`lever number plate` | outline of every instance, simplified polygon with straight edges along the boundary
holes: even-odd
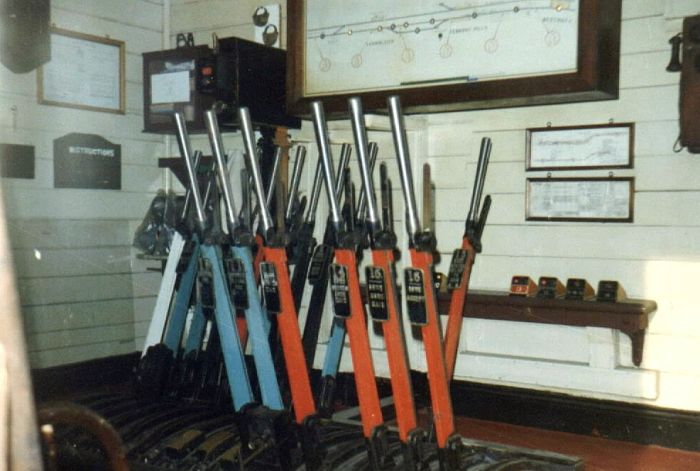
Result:
[[[388,316],[387,298],[386,289],[384,268],[376,266],[367,266],[365,270],[367,286],[367,299],[370,316],[376,321],[388,321]]]
[[[406,297],[409,320],[411,324],[420,326],[427,325],[427,312],[425,291],[424,278],[424,274],[422,270],[414,268],[405,268],[404,275],[406,290]]]
[[[348,318],[351,312],[350,303],[348,281],[348,272],[346,267],[342,265],[334,263],[330,265],[329,270],[332,298],[334,313],[336,317],[344,318]]]
[[[448,273],[447,286],[448,290],[454,290],[460,287],[469,255],[468,251],[464,249],[456,249],[453,253]]]
[[[245,268],[240,258],[232,258],[227,260],[227,272],[229,283],[229,290],[234,307],[234,308],[244,310],[248,309],[249,305],[248,300]]]
[[[213,279],[212,269],[210,261],[201,257],[198,262],[199,264],[197,288],[197,296],[200,304],[204,310],[209,311],[215,309],[215,301]]]
[[[279,289],[279,284],[275,266],[273,263],[267,262],[262,262],[260,265],[261,280],[262,280],[263,297],[266,307],[269,312],[279,313],[281,310],[281,305]]]

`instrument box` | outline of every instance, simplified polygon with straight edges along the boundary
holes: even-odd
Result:
[[[300,128],[301,119],[286,114],[285,95],[286,51],[237,38],[232,37],[219,39],[214,49],[204,45],[143,53],[144,111],[144,133],[175,133],[172,115],[176,111],[184,114],[190,133],[205,133],[204,111],[215,108],[219,117],[219,126],[222,131],[232,131],[238,128],[237,107],[248,106],[253,124],[257,126]]]

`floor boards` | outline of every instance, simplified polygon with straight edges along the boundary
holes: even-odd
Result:
[[[579,435],[474,419],[457,418],[457,429],[463,437],[555,452],[578,456],[584,459],[588,471],[700,471],[700,453],[672,449]]]

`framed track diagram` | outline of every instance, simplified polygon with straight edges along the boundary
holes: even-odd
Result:
[[[610,98],[616,94],[619,51],[619,1],[579,0],[425,0],[413,2],[397,2],[390,0],[289,0],[288,98],[293,109],[301,110],[300,102],[329,97],[330,110],[335,112],[334,100],[344,101],[343,97],[360,94],[373,109],[389,94],[401,93],[407,108],[420,107],[427,111],[447,110]],[[573,96],[586,91],[594,94]]]

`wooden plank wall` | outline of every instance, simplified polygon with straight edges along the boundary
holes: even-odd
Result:
[[[484,237],[484,252],[479,256],[473,278],[474,288],[506,289],[511,275],[582,277],[596,285],[600,279],[619,279],[631,297],[654,299],[659,305],[646,337],[644,360],[640,368],[632,366],[630,340],[625,336],[605,329],[541,326],[471,319],[466,322],[456,374],[470,380],[559,391],[587,396],[633,401],[690,410],[700,410],[700,367],[691,360],[700,352],[700,330],[693,284],[700,274],[700,212],[697,202],[700,195],[700,159],[686,152],[674,153],[672,148],[678,134],[678,75],[664,71],[669,58],[667,39],[681,29],[681,16],[700,13],[697,3],[644,0],[623,1],[620,96],[617,101],[448,114],[429,116],[428,162],[432,163],[437,189],[437,228],[442,240],[457,240],[462,230],[462,202],[468,195],[481,137],[491,136],[494,149],[485,190],[493,195],[493,210]],[[525,222],[525,177],[545,176],[546,172],[525,172],[525,129],[531,127],[602,123],[609,122],[636,122],[635,169],[616,171],[615,175],[636,177],[634,224],[566,223]],[[582,175],[605,176],[607,171],[557,172],[557,176]]]
[[[4,67],[0,68],[0,127],[3,142],[32,145],[36,147],[36,176],[33,180],[3,179],[1,184],[6,200],[8,221],[32,368],[41,368],[135,351],[135,336],[143,335],[160,276],[146,270],[146,265],[135,260],[136,251],[131,248],[134,230],[143,217],[155,193],[162,185],[162,172],[157,167],[157,156],[162,155],[163,141],[162,137],[143,134],[142,73],[141,52],[162,49],[163,0],[90,1],[78,0],[53,0],[51,14],[53,23],[60,28],[126,41],[126,115],[120,115],[48,106],[37,104],[36,73],[14,74]],[[122,190],[101,190],[53,189],[53,140],[71,132],[98,134],[122,146]],[[16,107],[14,115],[9,110]]]
[[[492,212],[484,237],[484,251],[477,260],[472,287],[478,289],[507,289],[511,275],[585,277],[595,286],[600,279],[619,279],[631,297],[655,299],[660,307],[651,322],[641,369],[632,365],[629,338],[609,329],[562,327],[472,319],[466,320],[457,371],[459,379],[555,391],[581,396],[628,401],[689,410],[700,410],[700,366],[695,360],[700,353],[700,328],[694,284],[700,277],[700,159],[686,152],[674,153],[672,147],[677,135],[678,76],[664,71],[669,57],[668,39],[681,29],[682,17],[700,12],[696,1],[623,0],[620,99],[615,101],[441,114],[409,118],[411,145],[416,183],[420,183],[420,166],[425,162],[431,163],[437,198],[436,225],[442,259],[438,269],[446,272],[451,250],[460,242],[481,137],[493,138],[493,152],[485,192],[493,196]],[[557,223],[525,222],[525,178],[545,175],[541,172],[525,172],[525,128],[542,126],[605,123],[612,119],[616,122],[636,122],[635,168],[614,173],[636,177],[635,222],[631,224]],[[175,0],[171,9],[172,34],[193,30],[198,43],[210,41],[210,35],[253,37],[251,14],[261,2],[212,0]],[[399,186],[390,135],[379,129],[370,134],[380,145],[380,159],[388,162],[394,185],[396,229],[405,245]],[[381,338],[372,334],[378,374],[388,375]],[[337,143],[352,139],[346,122],[332,124],[331,138]],[[411,342],[411,364],[417,369],[425,368],[418,342]],[[314,141],[310,123],[305,122],[302,131],[293,133],[294,138]],[[226,137],[227,147],[240,149],[240,136],[235,133]],[[325,340],[322,336],[315,366],[321,366]],[[315,145],[311,142],[307,162],[316,162]],[[348,355],[344,355],[343,370],[352,370]],[[195,144],[206,150],[208,144],[199,138]],[[311,172],[307,170],[304,182],[308,185]],[[593,170],[585,175],[608,175]],[[386,124],[379,118],[375,130]]]

